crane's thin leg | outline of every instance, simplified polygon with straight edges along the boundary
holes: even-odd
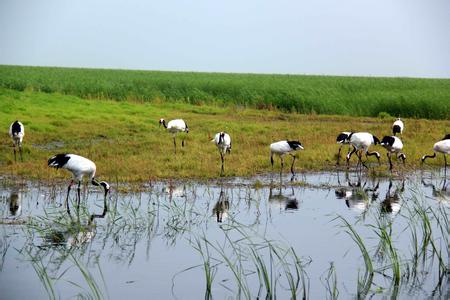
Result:
[[[360,155],[361,165],[362,163],[361,170],[363,165],[366,169],[368,169],[367,164],[366,166],[365,162],[362,161],[362,151]],[[366,159],[367,157],[367,151],[366,153]]]
[[[353,145],[353,150],[348,153],[347,156],[347,170],[349,167],[349,161],[351,157],[353,154],[354,153],[356,152],[356,149]]]
[[[359,158],[358,156],[359,160],[359,164],[360,172],[362,172],[363,166],[364,165],[362,159],[362,151],[363,150],[359,151]]]
[[[292,175],[295,175],[294,169],[294,165],[296,158],[296,156],[294,155],[292,156],[293,158],[291,166],[291,171]]]
[[[23,158],[22,153],[23,153],[22,149],[22,145],[20,143],[19,146],[18,145],[19,149],[20,158],[21,162],[23,162]]]
[[[358,162],[356,168],[357,170],[360,169],[361,158],[360,153],[358,150],[356,153],[358,160]]]
[[[13,148],[14,152],[14,161],[17,162],[16,153],[16,146],[15,143]]]
[[[183,138],[182,141],[182,147],[184,147],[185,143],[185,138]]]
[[[273,158],[273,153],[271,153],[271,157],[270,157],[272,169],[273,172],[274,161]]]
[[[71,187],[74,182],[72,179],[68,187],[66,199],[65,201],[66,205],[66,209],[69,215],[70,215],[69,200],[69,195],[71,188]]]
[[[280,176],[281,176],[283,170],[284,164],[284,160],[283,156],[280,156],[281,161],[281,165]]]
[[[176,140],[174,135],[173,139],[174,145],[174,151],[176,155]]]
[[[386,155],[388,159],[389,163],[389,171],[393,172],[392,171],[392,165],[391,154],[390,156],[389,152],[387,152]]]
[[[78,183],[77,190],[78,195],[77,206],[77,211],[79,210],[81,197],[80,193],[81,189],[81,179]]]
[[[337,158],[337,162],[336,165],[339,166],[340,162],[340,155],[342,146],[340,146],[338,152]]]
[[[446,176],[447,172],[446,174],[447,166],[446,154],[444,152],[444,175],[445,179],[447,175]]]
[[[220,152],[221,158],[221,164],[222,162],[221,167],[221,176],[223,176],[224,172],[224,156],[222,152]]]

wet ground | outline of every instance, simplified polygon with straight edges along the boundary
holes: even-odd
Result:
[[[448,210],[450,203],[450,192],[442,172],[419,172],[390,178],[368,178],[366,174],[340,172],[300,174],[295,177],[274,175],[216,180],[207,182],[169,181],[147,183],[142,193],[118,193],[115,184],[105,203],[101,190],[91,187],[82,191],[80,210],[76,209],[76,191],[70,193],[70,215],[65,207],[67,184],[47,186],[34,182],[18,182],[9,177],[0,178],[0,290],[2,299],[24,299],[69,298],[78,296],[119,299],[126,298],[184,299],[213,298],[250,298],[274,296],[284,299],[295,296],[315,299],[369,297],[427,298],[448,298]]]

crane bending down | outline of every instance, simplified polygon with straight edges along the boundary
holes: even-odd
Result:
[[[401,158],[403,162],[405,165],[406,155],[400,151],[403,149],[403,144],[399,137],[393,136],[384,136],[380,144],[382,146],[387,150],[387,156],[389,160],[390,168],[391,171],[393,166],[391,159],[391,153],[395,153],[397,156],[397,158]]]
[[[367,155],[365,156],[370,156],[375,155],[380,164],[380,155],[377,151],[369,152],[368,150],[371,144],[375,145],[380,144],[379,139],[371,134],[366,132],[358,132],[356,133],[351,133],[348,138],[349,142],[354,148],[351,152],[348,153],[346,157],[347,161],[347,167],[349,164],[349,160],[353,153],[357,152],[358,160],[358,167],[361,163],[366,169],[367,167],[362,160],[362,151]]]
[[[231,150],[231,138],[229,134],[224,132],[220,132],[215,135],[215,137],[210,141],[214,143],[216,143],[215,144],[219,151],[221,158],[221,176],[223,175],[224,171],[224,157],[226,153],[230,154]]]
[[[444,158],[444,173],[446,177],[447,162],[446,157],[447,154],[450,154],[450,134],[446,134],[446,136],[441,140],[435,143],[433,147],[434,153],[433,155],[425,155],[421,158],[422,162],[422,163],[428,158],[435,158],[436,156],[436,152],[439,152],[443,154]]]
[[[104,190],[104,197],[106,198],[110,188],[109,184],[105,181],[98,182],[95,178],[96,166],[92,161],[84,157],[74,154],[58,154],[48,159],[48,166],[58,169],[62,168],[72,172],[73,178],[69,184],[66,199],[66,208],[68,213],[70,214],[68,199],[71,187],[76,181],[78,183],[77,192],[78,190],[77,209],[79,209],[80,201],[80,190],[82,179],[86,176],[94,186],[102,186]]]
[[[273,155],[275,154],[279,156],[281,161],[281,167],[280,174],[281,176],[284,164],[284,155],[287,154],[292,155],[293,159],[291,167],[291,172],[294,176],[294,165],[296,158],[294,154],[291,153],[296,151],[304,149],[300,142],[298,141],[289,141],[285,140],[283,141],[275,142],[270,145],[271,158],[271,162],[272,168],[273,169],[274,160],[273,159]]]
[[[179,132],[184,132],[188,133],[189,129],[187,124],[184,120],[180,119],[177,119],[169,121],[166,126],[166,123],[164,119],[160,119],[159,124],[159,126],[163,125],[167,130],[168,132],[172,133],[175,152],[176,154],[176,134]],[[182,140],[182,147],[184,147],[184,137]]]
[[[13,142],[14,152],[14,157],[15,161],[17,161],[16,154],[16,147],[18,147],[20,157],[21,161],[23,161],[22,150],[22,143],[24,135],[24,127],[22,123],[17,120],[11,124],[9,130],[9,134]]]

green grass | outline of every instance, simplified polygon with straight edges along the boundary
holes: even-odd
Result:
[[[181,102],[193,104],[205,104],[234,105],[270,110],[277,109],[285,112],[289,112],[360,116],[373,116],[385,115],[416,118],[443,119],[450,119],[450,79],[379,78],[371,77],[318,76],[208,73],[144,71],[35,67],[7,66],[3,64],[0,68],[0,87],[22,91],[31,90],[49,93],[55,92],[86,98],[122,100],[135,100],[149,102]]]
[[[103,179],[113,182],[140,182],[160,178],[214,178],[220,175],[220,156],[214,144],[210,142],[209,135],[224,130],[232,136],[233,150],[225,158],[225,176],[248,176],[271,171],[268,144],[283,139],[299,139],[306,149],[299,152],[295,167],[297,172],[312,170],[334,170],[338,146],[335,142],[336,135],[343,130],[368,131],[380,137],[391,133],[392,119],[357,117],[307,115],[229,106],[225,107],[179,103],[146,103],[130,101],[91,100],[55,93],[50,94],[30,91],[21,92],[0,88],[0,141],[0,173],[43,179],[68,178],[68,172],[47,168],[47,159],[57,153],[76,153],[92,159],[97,165],[97,174]],[[402,137],[407,158],[405,169],[394,160],[395,171],[410,170],[420,166],[420,157],[426,153],[432,153],[433,143],[444,136],[450,126],[450,121],[405,119],[406,128]],[[167,119],[182,118],[189,124],[190,132],[186,136],[186,147],[181,149],[181,135],[177,136],[179,151],[174,156],[172,136],[157,124],[161,116]],[[17,119],[25,124],[24,162],[14,163],[12,144],[7,132],[10,123]],[[383,166],[376,168],[377,174],[387,173],[388,167],[385,149],[377,145],[375,149],[381,153]],[[427,165],[443,165],[442,154],[435,159],[427,161]],[[279,159],[275,157],[275,173],[280,169]],[[286,157],[286,165],[290,165],[290,158]]]

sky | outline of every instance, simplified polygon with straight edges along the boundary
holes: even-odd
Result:
[[[196,1],[166,0],[155,1],[149,0],[0,0],[0,64],[154,70],[298,74],[426,77],[437,78],[450,78],[450,0],[294,0],[290,1],[282,0],[200,0]]]

